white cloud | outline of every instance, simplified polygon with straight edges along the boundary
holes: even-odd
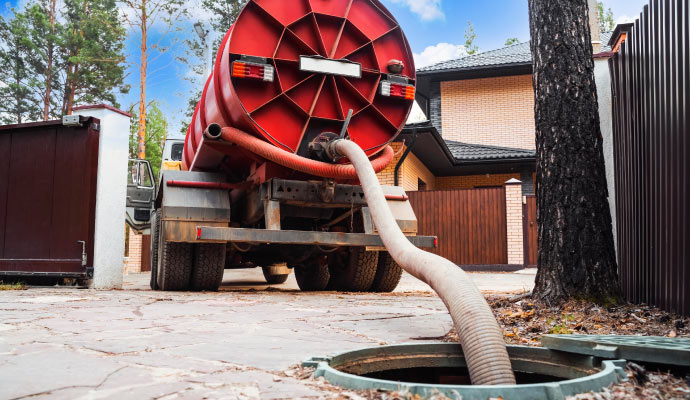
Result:
[[[423,21],[430,21],[438,19],[445,19],[445,15],[441,9],[441,0],[389,0],[393,3],[403,5],[409,8],[410,11],[420,16]]]
[[[632,17],[626,16],[628,15],[624,15],[622,16],[621,16],[616,19],[616,23],[617,25],[619,24],[634,23],[636,19]]]
[[[447,43],[440,43],[434,46],[430,46],[425,49],[419,54],[415,53],[414,56],[416,67],[420,68],[424,67],[445,61],[460,58],[467,55],[466,48],[462,45],[458,45]]]

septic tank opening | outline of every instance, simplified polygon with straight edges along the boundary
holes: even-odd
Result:
[[[425,396],[440,393],[451,398],[480,399],[503,397],[513,399],[548,400],[563,399],[567,396],[592,391],[596,391],[627,378],[623,369],[625,360],[607,361],[594,356],[575,354],[541,348],[518,346],[507,346],[512,366],[516,375],[517,385],[481,386],[471,385],[465,359],[460,345],[448,343],[427,343],[376,347],[352,351],[325,358],[312,358],[302,365],[316,368],[315,377],[324,377],[328,383],[348,389],[361,390],[373,389],[399,391],[406,391],[414,395]]]
[[[431,367],[427,368],[411,368],[379,371],[361,375],[368,378],[410,383],[450,385],[471,385],[469,370],[465,367]],[[516,380],[517,384],[527,384],[557,382],[565,380],[565,378],[536,373],[524,372],[515,369]]]

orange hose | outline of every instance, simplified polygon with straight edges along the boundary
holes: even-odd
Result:
[[[354,166],[350,164],[331,164],[306,158],[286,151],[247,133],[232,127],[227,127],[222,129],[221,138],[225,141],[233,143],[253,153],[287,168],[314,176],[336,179],[357,180],[358,176]],[[394,151],[390,146],[386,146],[386,148],[371,161],[371,163],[376,173],[383,171],[392,161],[394,156]]]

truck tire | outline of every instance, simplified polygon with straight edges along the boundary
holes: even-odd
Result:
[[[377,269],[378,257],[378,252],[372,251],[366,251],[365,248],[358,247],[354,247],[343,252],[333,253],[329,258],[329,269],[331,276],[330,288],[339,291],[362,292],[369,290],[373,284]]]
[[[191,291],[218,291],[222,283],[225,268],[226,248],[226,244],[218,244],[213,243],[209,244],[198,244],[194,246],[194,254],[193,269],[191,275]]]
[[[150,288],[155,291],[159,290],[158,283],[158,256],[160,224],[159,219],[159,215],[160,211],[157,210],[152,213],[151,224],[151,267]]]
[[[329,268],[324,257],[307,260],[304,264],[294,266],[295,277],[298,285],[301,290],[307,292],[314,292],[326,290],[329,284],[330,278]]]
[[[399,283],[402,276],[403,270],[395,261],[388,252],[380,252],[378,258],[378,264],[374,281],[370,289],[371,292],[388,293],[393,292]]]
[[[274,285],[275,284],[281,284],[285,283],[288,279],[289,278],[289,274],[271,274],[270,267],[262,267],[262,271],[265,278],[268,284]]]
[[[161,248],[160,267],[158,283],[159,289],[165,291],[183,291],[189,289],[193,260],[193,245],[189,243],[161,242]]]

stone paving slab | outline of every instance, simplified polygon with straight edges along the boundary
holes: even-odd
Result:
[[[452,328],[452,322],[442,302],[427,286],[409,276],[405,277],[399,290],[391,294],[306,293],[298,292],[293,278],[284,285],[269,287],[261,281],[261,271],[250,271],[238,275],[226,274],[226,281],[220,293],[165,293],[146,290],[148,275],[126,277],[126,291],[101,291],[60,288],[32,288],[27,291],[0,291],[0,399],[40,398],[63,399],[113,399],[132,398],[183,399],[215,398],[234,399],[328,398],[337,396],[328,385],[312,380],[300,380],[286,375],[285,371],[307,358],[383,344],[407,343],[442,336]],[[528,282],[532,275],[472,274],[487,292],[512,294],[531,289]]]

